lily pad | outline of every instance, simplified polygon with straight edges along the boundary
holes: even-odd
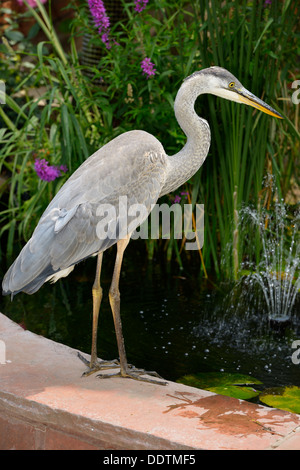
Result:
[[[241,400],[250,400],[250,398],[258,397],[259,393],[260,392],[251,387],[241,387],[237,385],[223,385],[223,387],[211,387],[207,389],[211,392],[217,393],[220,395],[225,395],[228,397],[238,398]]]
[[[259,395],[259,391],[258,391],[251,387],[247,387],[234,385],[223,385],[225,386],[215,387],[211,387],[206,390],[210,391],[218,394],[227,396],[244,400],[248,400],[255,397]]]
[[[280,387],[270,388],[265,390],[260,394],[259,398],[261,402],[269,406],[291,412],[296,413],[300,413],[300,387],[294,386],[286,387]]]
[[[184,384],[203,389],[219,394],[241,399],[249,399],[258,396],[260,392],[249,386],[262,383],[258,380],[249,376],[241,374],[218,372],[210,372],[208,373],[199,373],[192,375],[187,375],[180,378],[176,381]]]

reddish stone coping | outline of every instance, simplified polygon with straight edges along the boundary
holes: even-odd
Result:
[[[115,378],[104,380],[97,379],[95,375],[81,377],[85,367],[77,357],[78,351],[25,330],[0,313],[0,339],[6,347],[6,363],[0,365],[0,449],[74,449],[147,450],[230,449],[300,449],[300,416],[290,413],[215,394],[172,382],[165,387],[127,379]]]

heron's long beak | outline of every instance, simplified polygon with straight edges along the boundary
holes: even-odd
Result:
[[[240,89],[242,90],[238,90],[238,94],[240,102],[244,103],[258,109],[263,112],[272,116],[283,119],[283,116],[263,101],[244,88]]]

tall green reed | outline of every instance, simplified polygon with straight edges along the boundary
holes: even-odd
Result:
[[[219,247],[219,257],[213,256],[214,268],[218,275],[222,269],[222,276],[237,279],[244,253],[243,248],[243,239],[239,235],[239,211],[244,204],[257,204],[264,174],[267,170],[267,157],[271,151],[270,157],[275,161],[274,147],[270,146],[270,130],[271,126],[277,142],[282,131],[282,124],[248,108],[223,101],[217,104],[215,99],[208,97],[209,107],[209,120],[212,130],[212,142],[211,157],[195,178],[208,179],[212,194],[207,197],[203,191],[202,197],[205,198],[206,212],[218,221],[216,229],[212,234],[210,223],[206,224],[209,238],[214,245]],[[294,14],[295,5],[290,2],[283,4],[274,1],[270,7],[262,2],[210,2],[203,0],[200,4],[199,11],[202,23],[206,23],[207,27],[198,36],[199,48],[203,66],[217,64],[226,68],[238,77],[247,88],[279,109],[280,102],[276,102],[276,95],[279,91],[278,84],[278,69],[286,64],[288,47],[295,39],[292,32],[295,27]]]

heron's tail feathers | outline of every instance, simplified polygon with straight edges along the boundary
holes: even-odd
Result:
[[[32,294],[38,290],[47,279],[50,276],[54,274],[53,268],[50,263],[49,250],[47,246],[51,241],[53,230],[49,223],[48,227],[44,227],[43,236],[36,232],[24,247],[15,261],[11,266],[5,275],[2,283],[3,295],[15,294],[21,291]]]

